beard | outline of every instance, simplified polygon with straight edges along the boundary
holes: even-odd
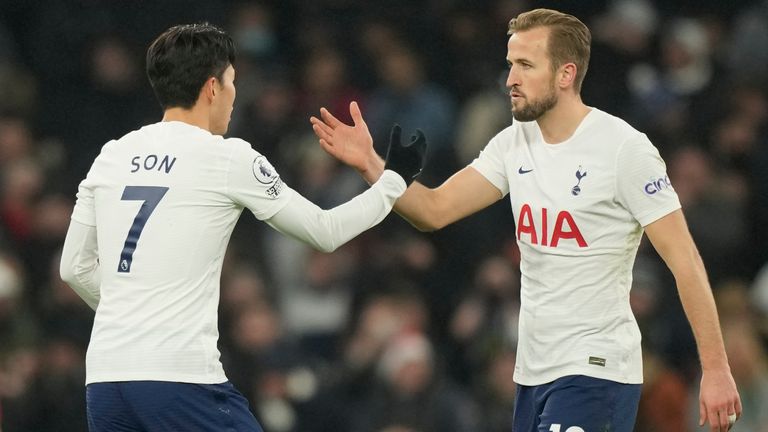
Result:
[[[526,122],[536,120],[539,118],[556,105],[558,99],[553,82],[548,93],[536,100],[533,100],[517,110],[512,105],[512,112],[514,120]]]

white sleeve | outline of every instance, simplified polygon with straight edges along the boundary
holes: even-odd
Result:
[[[292,194],[291,198],[286,205],[265,222],[280,232],[297,239],[325,252],[331,252],[364,231],[381,222],[391,210],[395,201],[406,191],[406,185],[402,177],[390,170],[385,170],[381,177],[369,189],[347,202],[329,210],[324,210],[297,193]]]
[[[290,201],[294,191],[285,185],[277,171],[269,162],[266,157],[253,150],[248,143],[240,139],[230,138],[233,149],[230,159],[227,186],[228,195],[234,202],[247,208],[260,220],[265,220],[272,216]]]
[[[643,227],[680,208],[680,202],[666,171],[666,166],[658,151],[645,136],[641,134],[635,139],[631,139],[624,143],[617,156],[616,194],[619,201]]]
[[[97,231],[96,227],[83,224],[73,219],[70,224],[63,247],[60,265],[60,273],[62,280],[70,286],[91,308],[96,309],[100,299],[100,286],[101,278],[98,257]]]
[[[509,193],[509,183],[506,172],[505,160],[508,148],[505,144],[512,141],[507,135],[512,132],[510,127],[493,137],[475,160],[469,165],[476,170],[497,188],[501,191],[503,197]]]
[[[94,163],[85,179],[79,184],[76,200],[71,219],[79,222],[82,224],[90,226],[96,226],[96,215],[94,201],[93,182],[95,161]]]

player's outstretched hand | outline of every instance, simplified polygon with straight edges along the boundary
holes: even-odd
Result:
[[[385,168],[396,172],[404,179],[407,185],[410,185],[415,178],[422,172],[427,145],[425,134],[417,128],[409,143],[404,145],[401,141],[401,128],[397,123],[391,128],[390,140],[385,163]]]
[[[381,160],[373,148],[373,141],[357,103],[353,101],[350,105],[350,112],[353,122],[352,126],[345,124],[339,120],[325,108],[320,109],[320,119],[314,116],[310,117],[310,122],[322,148],[328,153],[339,160],[363,173]]]

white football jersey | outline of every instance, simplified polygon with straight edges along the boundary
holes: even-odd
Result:
[[[537,122],[516,122],[495,136],[471,165],[504,194],[509,194],[515,221],[516,236],[521,255],[521,305],[515,381],[524,385],[544,384],[563,376],[577,374],[627,383],[642,383],[641,335],[629,304],[632,269],[644,226],[680,208],[680,203],[667,175],[665,165],[657,150],[645,136],[620,119],[593,107],[572,136],[564,142],[553,145],[545,143]]]
[[[285,185],[268,161],[243,140],[222,137],[182,122],[162,122],[146,126],[104,146],[80,186],[72,219],[85,225],[96,226],[101,274],[101,295],[86,360],[88,382],[154,380],[218,384],[227,380],[219,359],[217,318],[220,273],[229,238],[243,208],[249,208],[261,220],[271,217],[287,203],[293,191]]]

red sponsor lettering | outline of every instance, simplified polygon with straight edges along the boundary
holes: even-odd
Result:
[[[529,204],[524,204],[520,210],[517,225],[517,239],[521,240],[522,236],[526,235],[530,236],[530,244],[539,244],[538,240],[540,236],[542,246],[557,247],[561,240],[573,240],[582,248],[588,246],[576,222],[571,214],[567,211],[558,211],[551,236],[549,236],[548,225],[548,208],[541,208],[539,221],[541,228],[541,235],[539,236],[534,219],[533,212]]]

